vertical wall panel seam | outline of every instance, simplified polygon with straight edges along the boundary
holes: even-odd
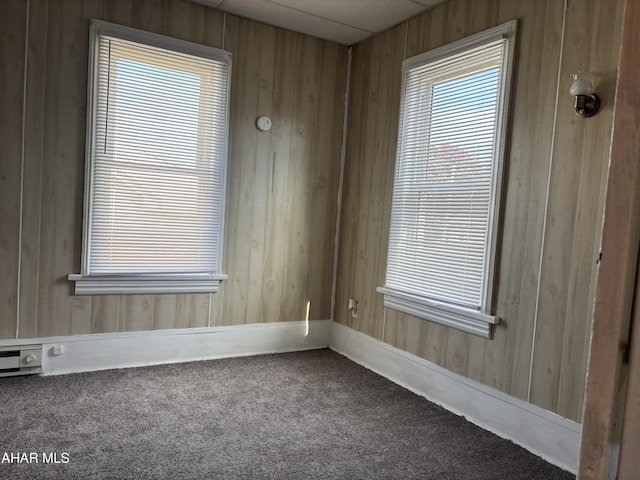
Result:
[[[21,272],[22,264],[21,260],[22,252],[23,211],[24,197],[24,179],[25,147],[26,115],[27,68],[29,40],[29,22],[30,0],[27,0],[26,6],[25,25],[24,56],[23,77],[22,112],[21,151],[20,185],[19,206],[18,252],[17,259],[17,271],[16,280],[17,284],[16,293],[16,339],[19,339],[20,321],[21,282]]]
[[[37,249],[38,247],[35,289],[36,293],[34,324],[33,335],[37,336],[39,319],[39,300],[40,272],[40,257],[42,222],[42,209],[43,173],[43,160],[45,128],[44,125],[46,93],[47,64],[48,42],[44,41],[43,64],[43,70],[42,81],[44,86],[42,103],[43,109],[43,114],[42,127],[40,130],[41,139],[40,137],[39,163],[39,180],[38,217],[37,222],[38,230],[37,237],[38,235]],[[45,38],[48,36],[49,16],[49,6],[47,2],[45,14],[46,23]]]
[[[223,12],[223,16],[222,35],[222,49],[225,49],[226,29],[226,12]]]
[[[221,47],[224,51],[225,48],[226,32],[226,21],[227,19],[226,12],[222,12],[223,14],[222,30]],[[208,327],[212,327],[212,308],[213,294],[211,293],[209,294],[208,313]],[[227,152],[227,164],[228,162],[228,154]],[[226,180],[228,183],[228,178]],[[232,67],[233,69],[233,64]]]
[[[321,113],[320,101],[322,93],[322,76],[324,56],[326,49],[326,42],[321,42],[318,49],[319,53],[317,61],[318,75],[315,83],[316,101],[314,107],[313,121],[314,123],[314,130],[318,132]],[[303,315],[306,322],[308,336],[309,319],[311,300],[310,285],[314,284],[310,279],[310,259],[307,254],[306,263],[305,288],[304,290],[305,294]],[[311,146],[313,150],[311,156],[311,176],[309,189],[313,193],[313,180],[315,177],[315,170],[318,163],[318,148],[319,140],[317,137]],[[312,228],[312,220],[309,218],[305,227],[307,231],[309,245],[311,244]],[[309,206],[311,212],[313,212],[313,200],[311,200]],[[324,240],[322,244],[323,250],[323,257],[326,247]],[[324,286],[321,282],[320,291],[322,292]]]
[[[342,208],[344,181],[344,175],[346,159],[346,150],[348,127],[349,102],[350,100],[351,78],[352,48],[350,45],[347,49],[347,57],[345,87],[343,114],[342,137],[340,153],[340,168],[339,172],[338,185],[336,209],[336,222],[334,240],[334,252],[331,291],[330,319],[335,320],[336,297],[337,289],[337,274],[341,231],[340,227],[342,215]]]
[[[404,47],[403,60],[406,60],[407,56],[408,36],[409,27],[409,23],[408,19],[405,23],[405,32]]]
[[[169,1],[165,0],[163,4],[163,26],[162,26],[164,35],[167,35],[168,23],[168,2]]]
[[[549,164],[542,231],[542,240],[540,250],[540,256],[538,272],[538,280],[537,284],[533,328],[528,384],[527,401],[531,403],[531,393],[533,369],[536,343],[536,335],[538,320],[542,279],[542,272],[544,256],[547,221],[549,210],[549,198],[551,185],[552,169],[554,161],[554,151],[556,135],[558,112],[559,98],[560,94],[562,65],[564,48],[564,42],[568,4],[568,0],[564,0],[564,4],[558,66],[555,106],[550,151]]]
[[[383,321],[382,325],[381,336],[380,341],[384,342],[386,325],[387,308],[385,307],[383,310]]]

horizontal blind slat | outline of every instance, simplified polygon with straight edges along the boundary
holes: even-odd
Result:
[[[505,45],[502,39],[435,62],[415,66],[403,72],[403,93],[391,222],[387,263],[386,286],[473,308],[480,308],[485,270],[485,260],[490,206],[493,193],[492,184],[497,116],[500,97],[500,80]]]
[[[223,217],[222,198],[226,141],[229,65],[225,62],[172,51],[104,35],[99,38],[96,92],[95,140],[90,237],[89,273],[195,273],[218,272],[219,230]]]

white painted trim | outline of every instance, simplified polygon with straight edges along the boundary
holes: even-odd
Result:
[[[329,344],[330,348],[369,369],[447,409],[466,418],[473,423],[502,437],[508,439],[557,466],[574,473],[577,469],[578,453],[581,430],[581,425],[553,413],[462,376],[454,373],[416,356],[337,323],[332,323]]]
[[[43,344],[42,370],[44,374],[50,375],[183,362],[232,357],[327,348],[332,323],[327,320],[315,320],[308,323],[304,321],[268,323],[221,327],[146,331],[142,332],[114,333],[7,340],[0,340],[0,346]],[[63,354],[53,356],[53,345],[62,346]],[[309,332],[305,335],[308,324]]]
[[[402,71],[421,65],[438,61],[444,58],[456,55],[467,50],[485,45],[498,40],[507,39],[512,39],[516,34],[518,25],[517,18],[504,23],[461,39],[424,52],[403,60]],[[509,56],[513,56],[513,45],[511,41]]]
[[[83,216],[81,262],[80,275],[72,274],[67,278],[75,283],[75,294],[79,295],[144,293],[149,294],[174,293],[215,293],[219,286],[219,280],[223,280],[222,267],[225,220],[225,210],[229,140],[230,95],[232,72],[232,54],[222,49],[96,19],[91,19],[89,23],[89,36],[87,88],[87,100]],[[225,103],[223,112],[224,120],[221,134],[222,140],[220,154],[211,167],[211,172],[216,178],[214,191],[219,193],[219,198],[215,202],[217,206],[212,226],[212,238],[216,238],[215,264],[211,265],[213,281],[205,285],[201,282],[181,281],[178,285],[167,282],[143,282],[141,277],[133,277],[115,282],[94,279],[90,268],[92,243],[91,234],[94,212],[94,189],[96,170],[96,133],[97,123],[101,112],[98,103],[100,72],[99,67],[102,61],[111,60],[111,47],[109,47],[109,58],[103,59],[100,53],[100,43],[103,38],[132,42],[144,47],[153,47],[192,57],[209,60],[226,67],[226,84],[224,88]]]
[[[220,282],[227,279],[226,275],[183,274],[167,275],[93,275],[69,274],[68,280],[75,282],[74,295],[99,295],[108,294],[113,295],[136,294],[208,293],[217,293]]]
[[[328,347],[373,371],[484,428],[523,447],[553,464],[572,472],[576,473],[581,425],[492,388],[449,371],[423,359],[344,326],[328,320],[267,323],[223,327],[162,330],[0,340],[0,347],[42,344],[42,374],[51,375],[242,356],[308,350]],[[53,355],[53,346],[62,346],[62,355]]]
[[[376,292],[384,294],[384,305],[389,308],[453,328],[485,338],[492,338],[492,326],[499,323],[499,317],[483,313],[479,311],[440,302],[423,297],[408,294],[389,287],[379,287]]]
[[[509,114],[515,43],[518,21],[515,19],[495,27],[404,60],[402,66],[402,79],[395,173],[393,188],[392,209],[388,243],[389,247],[385,285],[379,292],[383,293],[385,306],[421,318],[487,338],[492,338],[492,327],[499,319],[491,315],[499,222],[507,129]],[[481,69],[496,68],[498,82],[494,125],[492,131],[494,141],[490,176],[487,180],[488,205],[486,230],[481,242],[484,246],[484,254],[479,257],[472,255],[474,263],[482,264],[478,277],[477,291],[467,292],[472,296],[464,301],[460,292],[438,293],[424,279],[433,268],[407,253],[401,244],[406,224],[418,215],[416,193],[424,189],[413,170],[415,157],[405,151],[412,136],[408,133],[415,122],[420,123],[419,115],[410,107],[417,104],[422,91],[419,87],[424,82],[432,84],[452,79],[439,70],[449,63],[466,72],[471,65]],[[437,268],[443,272],[460,267],[460,258],[452,253],[448,269],[444,263]],[[414,285],[421,297],[401,292],[409,284]],[[424,297],[435,297],[452,305],[446,309]],[[487,63],[480,67],[478,62],[485,55],[491,56],[484,59]],[[466,303],[469,308],[457,308]],[[475,315],[476,310],[484,316]]]
[[[92,18],[90,22],[91,36],[108,36],[133,42],[140,43],[167,50],[179,52],[188,55],[201,57],[225,63],[230,63],[232,57],[231,53],[219,48],[152,32]]]

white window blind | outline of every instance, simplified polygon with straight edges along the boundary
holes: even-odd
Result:
[[[404,64],[400,123],[385,286],[382,290],[387,305],[432,320],[486,336],[491,333],[487,325],[498,321],[489,314],[498,209],[498,198],[502,169],[503,129],[511,54],[510,35],[494,31],[451,49],[451,53],[437,52],[409,60]],[[464,316],[465,311],[471,312],[472,328],[465,327],[469,319],[459,320],[455,316]],[[399,298],[410,299],[411,307],[403,306]],[[428,305],[425,313],[415,302]],[[440,313],[433,313],[434,309],[446,312],[444,321]]]
[[[148,288],[152,291],[185,291],[179,280],[208,276],[223,279],[220,270],[227,141],[227,129],[230,58],[226,52],[102,22],[93,22],[92,27],[94,60],[90,77],[92,115],[89,125],[88,169],[82,277],[108,277],[125,279],[121,293],[144,291],[145,276],[150,276],[156,284]],[[217,285],[215,281],[207,287],[200,283],[195,290],[187,286],[186,291],[213,291]],[[160,278],[168,279],[160,289],[157,283]],[[104,293],[115,293],[109,286]],[[125,285],[133,279],[135,285]]]

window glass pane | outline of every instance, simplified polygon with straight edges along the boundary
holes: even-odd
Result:
[[[89,234],[85,274],[218,274],[223,214],[224,172],[225,168],[229,65],[222,61],[199,57],[101,34],[98,39],[95,97],[96,106],[93,139]]]
[[[496,145],[505,41],[501,40],[437,61],[419,65],[404,72],[401,123],[394,189],[387,272],[386,286],[407,293],[477,310],[481,309],[486,281],[492,204],[495,197],[494,173],[497,164]]]
[[[116,63],[115,90],[115,105],[113,115],[114,128],[115,156],[119,161],[150,163],[165,165],[174,164],[194,168],[196,164],[200,99],[200,76],[140,63],[124,59],[118,59]],[[180,122],[174,122],[175,117],[180,117]],[[144,80],[144,88],[140,87]]]

